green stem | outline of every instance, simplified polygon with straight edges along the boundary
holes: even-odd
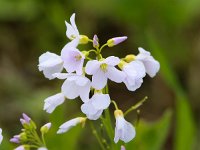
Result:
[[[102,149],[102,150],[106,150],[103,144],[101,139],[98,134],[95,128],[94,127],[92,122],[90,122],[90,127],[91,125],[92,132],[96,138],[99,144]]]
[[[110,101],[114,104],[116,110],[120,110],[119,109],[115,101],[114,100]]]
[[[93,40],[92,39],[88,39],[88,41],[93,43]]]
[[[107,47],[107,42],[106,44],[102,45],[100,49],[99,48],[99,52],[100,54],[102,50],[106,45]]]
[[[141,106],[147,99],[149,97],[145,96],[143,99],[130,108],[124,113],[124,116],[128,115],[127,114]]]
[[[40,148],[38,146],[34,145],[27,145],[31,148]]]
[[[42,139],[43,143],[45,146],[46,148],[46,144],[43,132],[42,134]]]
[[[87,52],[91,53],[89,52],[94,52],[96,55],[97,51],[93,49],[92,49]]]

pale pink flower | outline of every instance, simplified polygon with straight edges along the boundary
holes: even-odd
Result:
[[[123,72],[127,75],[126,76],[123,82],[124,82],[128,90],[133,91],[134,91],[140,87],[143,82],[143,76],[144,78],[146,74],[145,72],[145,68],[142,62],[138,61],[132,61],[132,62],[124,64],[122,68]]]
[[[54,76],[60,79],[66,79],[63,84],[61,88],[62,90],[62,92],[66,98],[71,99],[76,99],[79,95],[81,99],[84,103],[85,102],[89,100],[89,95],[91,84],[90,80],[86,77],[82,75],[64,73],[56,73],[58,74],[54,74]]]
[[[137,49],[139,50],[139,54],[136,56],[136,60],[138,60],[142,62],[143,62],[143,63],[145,67],[146,72],[150,77],[154,77],[159,70],[160,68],[160,63],[152,57],[150,52],[147,51],[140,47]]]
[[[82,74],[83,65],[85,57],[76,47],[78,41],[76,40],[78,39],[76,39],[71,42],[67,44],[66,45],[62,50],[61,53],[61,57],[64,63],[63,65],[65,69],[66,69],[68,73],[72,73],[72,72],[76,71],[77,74],[80,75]]]
[[[92,75],[92,85],[95,89],[99,90],[103,88],[104,88],[107,83],[107,79],[109,79],[115,82],[120,83],[124,80],[125,76],[125,74],[121,71],[115,68],[116,65],[119,64],[120,60],[118,57],[111,56],[101,61],[94,60],[90,61],[88,61],[86,65],[85,70],[87,74]]]
[[[123,112],[120,110],[115,110],[116,125],[115,129],[115,133],[114,142],[116,143],[120,140],[124,141],[126,143],[130,142],[135,136],[136,132],[135,133],[135,129],[132,124],[128,122],[124,119]]]
[[[110,101],[110,96],[108,94],[96,93],[95,93],[89,101],[83,104],[82,103],[81,109],[84,114],[86,114],[87,118],[91,120],[97,120],[101,115],[104,109],[107,109],[109,107],[111,100]]]
[[[47,52],[43,54],[39,57],[39,63],[38,68],[39,66],[39,71],[43,71],[43,75],[44,74],[46,78],[51,79],[49,80],[56,78],[52,76],[52,74],[61,72],[63,69],[63,62],[60,56],[59,56],[55,54],[50,52]]]

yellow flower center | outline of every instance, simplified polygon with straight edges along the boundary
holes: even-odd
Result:
[[[82,56],[80,54],[75,56],[76,61],[77,61],[81,60]]]
[[[107,72],[107,67],[109,66],[105,63],[104,63],[100,65],[100,67],[103,72]]]

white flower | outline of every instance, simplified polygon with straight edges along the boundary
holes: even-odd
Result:
[[[159,70],[160,69],[160,65],[159,62],[152,57],[150,52],[147,51],[140,47],[137,49],[139,50],[139,54],[136,56],[136,60],[142,61],[145,67],[146,72],[150,77],[154,77]]]
[[[85,70],[87,74],[92,75],[92,85],[95,89],[99,90],[105,87],[106,83],[107,83],[107,79],[109,79],[115,82],[120,83],[124,80],[125,76],[125,74],[121,71],[120,71],[113,66],[116,66],[118,63],[119,65],[120,59],[117,57],[111,56],[101,61],[94,60],[90,61],[89,60],[86,66]]]
[[[135,60],[137,61],[133,61],[129,63],[124,64],[122,68],[123,72],[127,75],[126,76],[124,80],[124,82],[129,91],[134,91],[140,87],[143,82],[143,76],[144,78],[146,74],[145,72],[145,68],[142,62]]]
[[[84,124],[86,120],[86,118],[82,117],[78,117],[73,119],[72,119],[66,122],[60,126],[58,132],[57,130],[57,134],[60,134],[66,132],[73,127],[80,123]]]
[[[48,149],[44,147],[40,147],[40,148],[37,149],[39,150],[48,150]]]
[[[60,56],[59,56],[55,54],[50,52],[47,52],[43,54],[39,57],[39,63],[38,68],[39,66],[39,71],[43,71],[44,74],[46,78],[50,79],[54,79],[55,77],[52,76],[52,74],[61,72],[63,69],[63,62]]]
[[[2,133],[2,129],[0,127],[0,145],[2,142],[3,138]]]
[[[63,95],[69,99],[76,99],[79,95],[81,99],[84,103],[85,102],[89,100],[89,95],[91,84],[90,80],[84,76],[82,75],[73,74],[61,73],[58,73],[54,74],[54,76],[60,79],[66,79],[61,87]]]
[[[64,102],[65,98],[63,94],[61,93],[59,93],[55,95],[49,97],[44,100],[45,104],[44,105],[44,110],[49,113],[52,113],[57,106],[62,104]]]
[[[83,65],[85,57],[76,47],[78,41],[76,40],[78,39],[76,39],[71,42],[67,44],[66,45],[62,50],[61,53],[61,57],[64,63],[63,65],[64,67],[67,71],[67,72],[71,73],[75,71],[76,71],[77,74],[80,75],[82,74]]]
[[[89,101],[83,104],[82,103],[81,109],[84,114],[86,114],[87,118],[91,120],[97,120],[101,115],[104,109],[107,109],[109,106],[111,101],[110,100],[110,96],[108,94],[96,93],[95,93]]]
[[[119,140],[119,139],[125,142],[126,143],[130,141],[134,138],[136,133],[135,130],[135,129],[132,124],[126,121],[123,116],[123,112],[120,110],[115,110],[114,114],[115,114],[116,121],[115,134],[114,141],[116,144]]]

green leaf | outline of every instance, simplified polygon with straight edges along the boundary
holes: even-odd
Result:
[[[194,120],[191,108],[189,102],[189,100],[176,75],[175,71],[173,70],[164,53],[164,51],[158,44],[158,43],[152,33],[149,33],[147,39],[150,47],[153,51],[152,52],[156,59],[157,57],[161,65],[161,73],[166,83],[173,91],[176,97],[176,123],[175,128],[174,149],[176,150],[189,150],[193,147],[196,136],[196,129]]]
[[[160,150],[165,142],[166,138],[167,138],[169,129],[170,129],[171,119],[172,114],[170,110],[169,110],[164,113],[164,115],[159,120],[151,123],[143,120],[140,121],[138,126],[136,129],[136,136],[134,140],[126,145],[127,150],[128,149],[137,150]]]

